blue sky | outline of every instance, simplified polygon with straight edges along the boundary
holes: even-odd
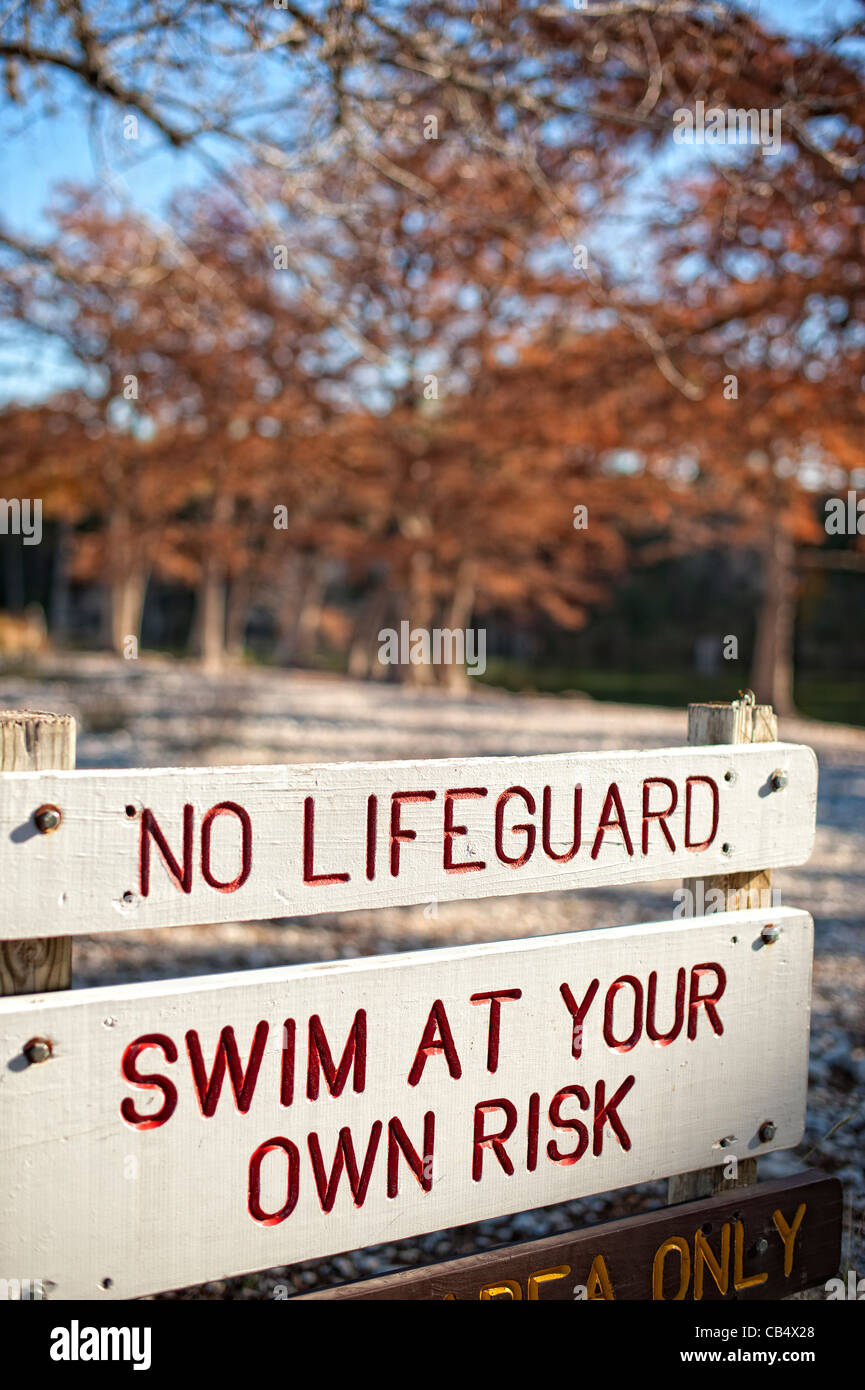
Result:
[[[0,184],[4,192],[1,215],[8,227],[33,236],[45,235],[50,227],[43,215],[55,187],[63,182],[90,184],[99,179],[103,160],[121,182],[125,195],[139,208],[153,214],[162,213],[175,190],[202,182],[207,175],[195,155],[169,149],[142,120],[138,140],[123,140],[121,111],[113,112],[109,122],[103,118],[95,138],[75,84],[71,79],[62,87],[69,104],[52,116],[38,116],[28,122],[19,108],[12,107],[4,94],[0,101]],[[60,346],[52,348],[43,338],[29,340],[9,326],[0,336],[0,400],[35,399],[80,377],[77,369]],[[851,0],[754,0],[741,6],[792,32],[815,36],[829,15],[837,22],[849,15],[862,15],[862,7]],[[99,139],[108,139],[111,148],[100,152]]]
[[[4,190],[2,217],[16,227],[32,231],[43,223],[41,215],[54,185],[62,181],[91,182],[99,170],[82,104],[74,100],[76,88],[71,79],[67,89],[73,101],[67,111],[38,119],[10,140],[8,136],[9,101],[4,94],[0,102],[0,129],[5,135],[0,144],[0,185]],[[202,180],[202,168],[194,155],[166,148],[142,122],[139,142],[116,140],[111,166],[126,164],[126,180],[131,198],[144,209],[160,212],[175,188]],[[839,22],[846,16],[862,15],[862,8],[852,0],[752,0],[737,7],[761,14],[789,32],[815,36],[827,15]],[[16,110],[12,118],[19,127],[20,114]]]

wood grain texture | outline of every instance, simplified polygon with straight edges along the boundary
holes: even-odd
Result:
[[[811,852],[815,827],[816,760],[810,748],[778,744],[422,762],[203,769],[119,770],[46,774],[11,773],[0,778],[0,869],[8,918],[16,934],[39,936],[287,916],[675,878],[695,869],[733,874],[804,862]],[[61,806],[64,820],[56,833],[40,836],[33,828],[33,811],[41,801]],[[769,780],[776,769],[788,773],[787,787],[773,792]]]
[[[688,743],[695,746],[718,744],[764,744],[776,741],[778,736],[778,720],[771,706],[757,705],[744,699],[730,704],[693,704],[689,706]],[[754,872],[740,872],[687,880],[684,886],[694,894],[694,900],[705,903],[707,894],[718,889],[724,894],[727,912],[765,905],[771,898],[771,873],[767,867]],[[670,1203],[684,1202],[726,1190],[748,1187],[757,1182],[757,1159],[746,1159],[739,1163],[735,1176],[725,1177],[723,1168],[713,1168],[673,1176],[668,1185],[668,1199]]]
[[[0,1252],[15,1265],[0,1276],[41,1278],[58,1298],[121,1298],[313,1258],[605,1191],[798,1143],[804,1128],[813,928],[807,913],[784,908],[770,915],[782,931],[770,949],[760,939],[768,913],[743,913],[313,965],[0,1001]],[[51,1040],[54,1054],[45,1064],[26,1066],[21,1049],[36,1030]],[[773,1141],[762,1144],[758,1130],[767,1119],[776,1125]],[[490,995],[500,994],[498,1028]],[[219,1082],[221,1049],[230,1066]]]
[[[804,1289],[820,1286],[837,1275],[841,1257],[842,1189],[839,1181],[812,1170],[756,1186],[744,1193],[726,1194],[538,1240],[299,1296],[290,1301],[575,1301],[726,1301],[779,1300]],[[717,1263],[721,1278],[713,1277],[704,1255],[707,1248]]]
[[[8,905],[4,905],[0,937],[13,938],[0,941],[0,996],[66,989],[71,981],[72,940],[67,936],[40,936],[40,925],[25,906],[19,907],[20,916],[17,920]],[[0,711],[0,774],[72,769],[75,765],[75,721],[71,716],[25,711]]]

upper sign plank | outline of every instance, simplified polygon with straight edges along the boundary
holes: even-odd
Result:
[[[814,838],[817,772],[813,750],[793,744],[770,744],[442,761],[295,766],[0,774],[0,871],[4,909],[0,937],[17,938],[265,918],[746,871],[802,863],[810,854]]]
[[[0,1278],[38,1277],[55,1298],[121,1298],[328,1255],[745,1158],[798,1144],[804,1127],[813,928],[808,913],[784,908],[363,959],[0,1000]],[[51,1057],[27,1066],[25,1049],[36,1034],[51,1042]],[[769,946],[760,933],[769,920],[780,930]]]

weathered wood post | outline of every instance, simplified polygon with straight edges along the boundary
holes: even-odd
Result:
[[[730,703],[699,703],[689,705],[688,730],[688,745],[699,746],[733,743],[757,743],[778,741],[778,719],[771,705],[757,705],[749,691],[741,700]],[[726,911],[760,907],[771,887],[771,871],[758,871],[684,880],[685,886],[692,893],[692,902],[706,902],[706,895],[713,890],[719,890],[725,894]],[[733,1188],[750,1186],[757,1181],[757,1158],[738,1160],[736,1177],[725,1179],[723,1165],[671,1177],[668,1181],[668,1204],[691,1201]]]
[[[0,772],[52,771],[74,769],[76,723],[72,716],[30,711],[0,711]],[[71,937],[50,936],[43,938],[16,940],[0,940],[0,996],[5,996],[61,990],[69,986],[71,978]],[[34,813],[39,809],[38,787],[34,786]],[[52,817],[49,812],[43,822],[50,827]]]

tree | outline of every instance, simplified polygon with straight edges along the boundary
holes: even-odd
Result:
[[[761,697],[789,706],[796,549],[816,539],[805,470],[854,465],[861,375],[861,67],[850,44],[856,25],[816,38],[790,39],[743,13],[701,0],[625,0],[580,11],[548,6],[386,5],[373,0],[339,6],[147,5],[120,23],[111,8],[77,0],[12,14],[0,47],[25,114],[58,91],[83,91],[117,143],[121,110],[135,113],[156,139],[192,151],[217,170],[216,183],[154,224],[90,196],[59,210],[59,237],[36,244],[8,230],[0,233],[0,296],[9,315],[65,336],[82,361],[102,373],[103,393],[74,407],[94,458],[104,525],[79,544],[79,562],[102,567],[115,591],[114,635],[134,621],[148,567],[198,586],[201,646],[211,664],[221,660],[231,599],[234,630],[255,587],[280,588],[287,634],[300,583],[312,616],[329,573],[341,574],[363,594],[352,655],[356,668],[383,612],[405,612],[413,623],[468,620],[472,611],[545,612],[563,625],[578,623],[636,551],[644,560],[714,539],[755,549],[767,574],[754,681]],[[707,165],[671,142],[700,101],[750,137]],[[292,117],[275,123],[270,99],[277,76],[292,86]],[[748,114],[777,116],[783,147],[774,154]],[[577,486],[592,523],[575,536],[567,500]],[[144,383],[148,400],[122,415],[126,377]],[[288,525],[271,524],[284,496]]]

